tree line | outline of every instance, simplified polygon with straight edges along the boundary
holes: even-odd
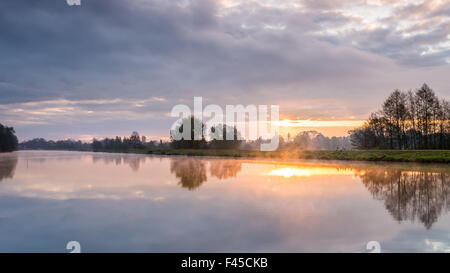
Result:
[[[91,144],[69,139],[67,140],[57,140],[59,141],[48,140],[48,141],[43,138],[36,138],[31,140],[22,142],[19,145],[19,149],[24,150],[58,150],[81,151],[87,151],[91,150]]]
[[[434,92],[427,84],[423,84],[422,86],[414,91],[406,91],[394,90],[384,102],[380,111],[371,114],[369,118],[362,127],[352,130],[350,136],[352,145],[358,149],[396,149],[401,150],[424,149],[450,149],[450,103],[444,99],[439,99]]]
[[[209,137],[206,134],[206,125],[196,118],[192,116],[180,121],[176,128],[170,131],[171,138],[170,147],[174,149],[230,149],[253,150],[259,150],[264,139],[260,138],[253,140],[243,140],[240,133],[237,128],[232,126],[221,124],[216,125],[211,128]],[[278,150],[334,150],[351,149],[352,147],[349,137],[327,137],[316,131],[303,131],[292,137],[288,134],[286,139],[279,135],[279,143]],[[186,140],[181,136],[183,132],[183,124],[189,124],[184,122],[190,122],[190,139]],[[228,132],[231,132],[232,138],[228,141],[226,137]]]
[[[160,140],[159,142],[155,141],[146,142],[145,137],[141,137],[138,132],[133,132],[130,137],[121,137],[117,136],[114,138],[105,138],[101,140],[94,138],[90,144],[79,140],[71,140],[73,139],[55,141],[51,140],[46,140],[42,138],[37,138],[27,141],[21,142],[19,145],[19,149],[24,150],[57,150],[80,151],[111,151],[124,152],[132,150],[164,148],[168,148],[169,144]]]
[[[92,146],[92,151],[120,151],[125,152],[131,150],[140,150],[145,149],[150,150],[159,148],[162,149],[169,147],[168,143],[161,140],[159,142],[155,141],[148,141],[147,143],[145,136],[140,136],[138,132],[134,131],[130,137],[121,137],[117,136],[114,138],[106,138],[102,140],[93,139]]]
[[[17,150],[18,146],[18,140],[15,134],[14,128],[12,127],[8,127],[1,124],[0,125],[0,152],[9,152]]]
[[[170,147],[174,149],[209,149],[207,148],[216,149],[238,149],[243,142],[241,139],[241,135],[237,128],[223,124],[219,124],[210,128],[210,135],[206,137],[206,125],[201,121],[193,116],[181,119],[176,127],[170,131]],[[190,139],[185,139],[183,135],[184,128],[184,124],[190,124],[190,132],[188,132]],[[232,131],[232,139],[228,139],[227,134]],[[208,137],[209,141],[206,141]]]

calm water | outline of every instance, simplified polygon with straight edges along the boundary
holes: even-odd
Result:
[[[367,241],[379,241],[383,252],[405,251],[450,251],[450,167],[442,165],[353,163],[343,162],[239,160],[232,159],[169,157],[94,153],[34,151],[0,154],[0,252],[66,252],[67,241],[79,241],[83,252],[225,252],[231,251],[272,252],[366,252]]]

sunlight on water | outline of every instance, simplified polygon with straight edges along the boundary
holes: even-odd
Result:
[[[348,170],[341,170],[334,168],[321,168],[317,167],[299,168],[288,167],[286,168],[282,168],[271,170],[269,174],[273,176],[282,176],[286,178],[289,178],[295,176],[317,176],[338,175],[350,175],[354,174],[354,171]]]
[[[286,178],[289,178],[293,176],[310,176],[312,175],[310,170],[297,168],[299,169],[291,168],[284,168],[280,169],[271,170],[270,175],[278,176],[282,176]]]

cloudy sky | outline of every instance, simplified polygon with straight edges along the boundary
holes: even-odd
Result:
[[[405,90],[417,88],[426,81],[441,98],[450,98],[450,0],[235,0],[81,0],[81,6],[68,6],[65,0],[7,0],[0,2],[0,122],[15,127],[20,140],[38,137],[57,139],[72,137],[82,139],[129,134],[134,130],[153,138],[167,137],[173,118],[169,118],[170,108],[179,103],[193,104],[193,96],[203,96],[205,104],[279,104],[281,119],[310,120],[302,129],[312,124],[327,134],[341,135],[351,126],[366,118],[369,113],[377,109],[387,95],[396,87]]]

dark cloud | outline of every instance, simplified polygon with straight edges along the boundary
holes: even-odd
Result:
[[[25,89],[32,89],[47,99],[52,96],[77,99],[118,96],[137,97],[152,95],[163,95],[176,96],[181,90],[190,94],[196,93],[205,95],[209,92],[232,92],[237,89],[250,91],[266,86],[305,81],[324,76],[319,70],[333,77],[345,72],[341,56],[336,56],[328,46],[304,35],[305,25],[289,25],[289,31],[280,33],[276,30],[271,31],[263,28],[280,18],[281,14],[276,11],[259,12],[252,16],[239,15],[220,23],[215,14],[216,6],[208,1],[181,7],[176,4],[146,4],[141,7],[123,1],[84,1],[81,7],[69,7],[62,2],[42,1],[37,4],[29,5],[28,1],[15,1],[13,5],[9,3],[1,5],[2,60],[8,65],[2,66],[2,81],[24,87],[20,92],[2,91],[1,102],[30,100]],[[241,22],[245,21],[244,16],[255,22],[255,31],[247,31],[241,27]],[[367,64],[367,59],[354,60],[362,64]],[[355,59],[350,51],[348,59]],[[303,16],[293,13],[290,17]],[[228,25],[228,32],[222,25]],[[242,38],[237,39],[240,31]]]

